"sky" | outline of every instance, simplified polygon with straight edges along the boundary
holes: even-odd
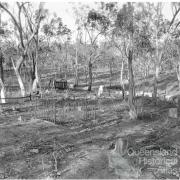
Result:
[[[67,1],[47,1],[45,5],[46,9],[47,7],[51,13],[56,12],[56,14],[62,18],[64,24],[66,24],[70,29],[75,30],[75,18],[72,11],[72,4]],[[170,5],[170,1],[166,2],[165,0],[164,4],[163,11],[164,16],[168,19],[170,19],[172,18],[172,14]],[[89,1],[81,0],[79,1],[82,2],[82,3],[90,5],[90,7],[93,7],[94,5],[93,1]],[[79,2],[77,1],[75,1],[71,0],[71,1],[75,2]]]
[[[76,29],[75,24],[75,19],[72,9],[72,4],[67,1],[51,1],[53,2],[48,1],[47,3],[46,1],[45,8],[48,8],[51,13],[56,12],[57,15],[62,18],[63,23],[67,25],[70,29],[74,30]],[[79,2],[87,4],[91,7],[94,7],[94,5],[93,1],[81,1]],[[77,4],[77,1],[76,2]]]

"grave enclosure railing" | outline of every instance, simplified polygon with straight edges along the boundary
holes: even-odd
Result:
[[[85,96],[83,97],[63,98],[58,95],[52,96],[42,96],[44,97],[34,96],[22,98],[14,98],[9,100],[12,101],[5,104],[1,104],[1,114],[0,114],[2,121],[0,119],[0,124],[7,120],[16,121],[27,121],[33,119],[38,119],[51,122],[57,124],[71,126],[71,124],[80,124],[87,121],[90,122],[95,122],[100,120],[103,113],[109,114],[107,113],[111,112],[113,114],[121,109],[120,101],[123,100],[117,98],[113,100],[104,98],[97,98],[93,99]]]
[[[0,104],[1,109],[0,113],[0,117],[6,119],[18,120],[23,121],[29,120],[33,118],[39,119],[52,122],[58,124],[65,123],[63,124],[69,123],[73,121],[96,120],[97,111],[101,108],[100,107],[99,100],[91,100],[86,98],[76,99],[77,98],[70,99],[66,98],[68,99],[59,98],[58,96],[52,97],[44,97],[40,98],[39,96],[27,96],[23,98],[7,98],[5,104]]]
[[[86,120],[96,120],[97,111],[99,110],[99,104],[98,100],[91,101],[91,100],[84,99],[79,100],[73,99],[63,99],[59,100],[57,99],[53,99],[43,98],[45,99],[41,99],[39,104],[37,104],[36,109],[36,118],[37,118],[55,123],[56,124],[67,124],[74,123]]]

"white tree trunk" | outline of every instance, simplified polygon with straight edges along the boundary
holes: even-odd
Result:
[[[155,73],[157,80],[159,76],[159,74],[160,69],[159,65],[156,65],[156,68]]]
[[[21,94],[24,98],[25,94],[25,89],[22,79],[18,70],[14,70],[16,71],[16,74],[20,88],[21,92]]]
[[[76,44],[76,51],[75,64],[75,85],[78,86],[78,46],[77,48],[78,44]]]
[[[36,77],[33,82],[32,87],[32,92],[36,92],[37,91],[38,79],[37,77]]]
[[[17,67],[16,68],[13,60],[12,58],[12,62],[15,73],[20,87],[22,97],[26,96],[25,95],[25,88],[21,77],[19,71]]]
[[[178,81],[179,89],[180,91],[180,63],[179,61],[176,69],[176,72]]]
[[[38,85],[39,83],[39,79],[37,67],[37,63],[36,62],[35,69],[35,78],[32,84],[32,92],[36,92],[37,90]]]
[[[5,88],[4,84],[0,78],[1,90],[1,101],[2,103],[6,103],[5,96]]]
[[[122,85],[123,83],[123,78],[124,66],[124,61],[122,61],[121,68],[121,72],[120,79]]]
[[[2,103],[6,103],[5,96],[5,89],[3,88],[1,88],[1,101]]]

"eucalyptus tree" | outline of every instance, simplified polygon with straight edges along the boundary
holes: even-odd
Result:
[[[154,60],[154,67],[155,71],[154,76],[154,96],[156,99],[157,93],[157,81],[159,76],[159,72],[165,56],[164,55],[167,50],[168,47],[167,46],[168,42],[171,38],[171,34],[177,29],[180,23],[177,17],[180,12],[180,4],[178,3],[171,3],[172,9],[173,10],[172,17],[170,21],[164,18],[162,11],[164,3],[151,3],[153,4],[148,3],[147,4],[152,12],[151,18],[151,24],[149,28],[151,28],[153,33],[152,34],[151,40],[154,45],[155,51],[152,55]]]
[[[18,81],[21,91],[21,96],[25,96],[26,91],[25,90],[24,84],[20,74],[20,70],[23,63],[25,61],[28,59],[28,54],[29,48],[33,40],[34,40],[36,48],[37,50],[38,42],[38,34],[41,22],[45,17],[45,13],[42,2],[39,4],[39,8],[34,12],[33,17],[28,14],[30,6],[30,3],[24,2],[21,3],[19,2],[16,3],[17,11],[17,16],[12,12],[8,6],[3,4],[4,3],[0,3],[0,8],[4,10],[10,17],[13,23],[14,27],[15,35],[17,36],[18,46],[19,58],[15,61],[12,56],[11,58],[12,62],[15,73],[17,77]],[[36,83],[37,81],[37,76],[35,79]],[[35,57],[38,58],[38,57],[39,56]]]
[[[43,25],[42,30],[44,36],[50,49],[51,49],[50,46],[55,46],[55,50],[51,51],[58,54],[59,56],[59,65],[62,66],[66,66],[67,64],[68,58],[68,54],[69,42],[71,39],[71,31],[67,26],[63,24],[62,19],[55,14],[51,17],[49,21],[45,21],[47,22]],[[67,68],[65,71],[65,77],[66,75]],[[65,57],[64,55],[65,52]],[[63,64],[62,62],[63,60]]]
[[[88,54],[84,54],[84,58],[85,58],[87,62],[89,79],[88,86],[88,90],[91,91],[93,78],[93,73],[92,68],[93,70],[93,64],[99,59],[101,55],[101,51],[98,50],[99,46],[98,43],[101,36],[101,38],[106,34],[104,33],[108,30],[110,23],[109,19],[98,10],[100,10],[96,5],[96,9],[91,8],[87,5],[78,4],[78,8],[74,8],[74,14],[75,12],[77,18],[76,21],[76,25],[79,27],[81,27],[81,32],[83,33],[84,39],[84,41],[82,37],[81,40],[81,44],[84,44],[88,50]]]
[[[4,103],[7,101],[5,99],[6,95],[6,91],[5,84],[4,73],[5,57],[6,53],[5,55],[5,50],[7,49],[6,42],[8,35],[9,37],[10,32],[7,26],[7,21],[3,21],[2,18],[3,11],[0,11],[0,79],[1,91],[0,96],[1,94],[1,102]]]
[[[180,89],[180,22],[178,18],[177,17],[180,12],[180,3],[171,3],[172,9],[173,19],[172,17],[171,24],[172,24],[170,33],[171,39],[170,38],[171,43],[171,47],[170,45],[172,52],[172,57],[175,57],[172,59],[175,59],[175,66],[179,87],[179,91]]]
[[[131,119],[135,119],[137,118],[137,114],[134,102],[134,83],[133,66],[134,50],[134,37],[136,34],[135,25],[134,8],[133,3],[126,3],[128,4],[123,4],[122,8],[119,10],[115,24],[115,33],[125,38],[126,46],[125,51],[127,58],[128,56],[128,61],[129,79],[129,93],[128,102],[130,110],[129,113]]]
[[[1,91],[1,102],[4,103],[5,103],[5,90],[4,81],[4,77],[3,62],[4,59],[3,54],[2,47],[0,47],[0,77]],[[0,12],[0,32],[1,38],[3,34],[4,36],[4,30],[2,26],[1,17],[2,12]],[[2,42],[1,43],[2,45]]]
[[[108,18],[105,16],[99,13],[97,12],[99,11],[90,10],[88,14],[87,21],[87,23],[85,23],[85,28],[88,33],[88,34],[90,41],[91,48],[90,52],[90,56],[88,58],[89,76],[89,85],[88,90],[91,91],[92,81],[92,68],[94,63],[101,55],[98,50],[97,40],[99,36],[105,34],[108,28],[110,23]],[[95,36],[95,32],[97,32],[96,34]]]
[[[44,9],[43,6],[44,4],[42,3],[38,6],[40,7],[36,10],[35,11],[31,4],[27,4],[29,5],[27,7],[23,6],[23,11],[25,18],[27,24],[29,28],[25,30],[27,30],[26,35],[27,33],[34,34],[35,30],[36,32],[31,42],[30,42],[27,54],[28,58],[31,63],[31,68],[30,72],[31,80],[31,86],[30,91],[35,92],[37,91],[38,84],[40,88],[41,91],[41,85],[39,76],[39,72],[38,74],[40,68],[39,63],[40,43],[39,33],[40,29],[40,24],[46,17],[48,13],[48,10]]]
[[[115,22],[114,32],[116,36],[114,36],[119,38],[119,42],[116,42],[116,47],[124,54],[128,61],[129,83],[129,91],[128,102],[130,110],[129,112],[131,120],[132,119],[136,119],[137,117],[137,113],[134,100],[135,91],[134,72],[133,73],[134,64],[139,57],[144,53],[146,53],[151,50],[151,47],[150,36],[146,31],[147,27],[148,27],[146,22],[145,16],[142,15],[142,11],[139,7],[139,3],[125,3],[119,11],[117,15],[117,18]]]

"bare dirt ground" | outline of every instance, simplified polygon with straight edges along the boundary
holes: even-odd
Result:
[[[180,178],[179,164],[180,142],[179,138],[180,134],[180,123],[179,119],[171,118],[168,117],[168,108],[173,107],[171,103],[158,100],[157,105],[152,98],[144,97],[140,97],[136,98],[136,104],[138,107],[139,116],[137,121],[132,121],[129,119],[127,103],[120,98],[112,91],[110,97],[108,92],[105,92],[105,97],[99,99],[95,106],[92,104],[97,100],[91,100],[86,110],[79,106],[87,93],[86,91],[75,91],[70,93],[72,97],[76,97],[74,101],[77,107],[73,106],[73,108],[62,110],[62,106],[61,97],[65,94],[62,92],[58,92],[55,97],[50,94],[45,98],[30,102],[19,103],[15,102],[14,104],[4,106],[1,110],[0,125],[0,178],[107,178],[122,178],[115,171],[109,168],[109,156],[112,151],[110,148],[111,144],[121,137],[126,137],[128,140],[128,148],[138,151],[142,148],[150,150],[160,150],[160,149],[172,151],[176,150],[178,152],[173,156],[166,155],[165,159],[170,159],[174,158],[178,160],[174,163],[167,161],[160,164],[162,169],[166,168],[167,171],[161,171],[160,166],[156,163],[149,163],[139,160],[140,158],[157,159],[163,159],[162,154],[136,154],[131,156],[126,152],[125,157],[131,163],[134,168],[141,169],[138,178]],[[45,110],[44,109],[51,106],[55,99],[58,111],[56,115],[56,122],[50,120],[54,112],[53,107]],[[91,118],[85,118],[84,112],[91,114]],[[44,117],[48,115],[48,120]],[[37,109],[34,108],[36,105]],[[151,171],[149,170],[155,168]]]
[[[55,178],[119,178],[114,172],[109,170],[108,163],[108,155],[111,151],[109,149],[110,144],[120,137],[128,137],[129,147],[136,149],[149,146],[156,149],[158,148],[171,149],[177,147],[179,152],[179,147],[180,143],[179,138],[180,132],[179,128],[180,122],[176,119],[167,118],[167,108],[171,106],[171,104],[159,101],[156,107],[150,98],[138,98],[137,103],[145,108],[137,121],[131,121],[128,116],[127,106],[125,102],[121,100],[115,100],[102,98],[101,103],[101,109],[97,110],[96,120],[78,120],[77,118],[71,117],[70,124],[61,123],[57,124],[41,119],[32,118],[28,119],[18,119],[18,112],[14,115],[14,119],[1,119],[0,130],[0,178],[45,178],[50,177]],[[137,163],[136,166],[143,168],[143,172],[147,172],[147,166]],[[165,174],[166,177],[178,177],[177,172],[176,175],[169,175]],[[161,173],[155,173],[158,178],[164,175]]]

